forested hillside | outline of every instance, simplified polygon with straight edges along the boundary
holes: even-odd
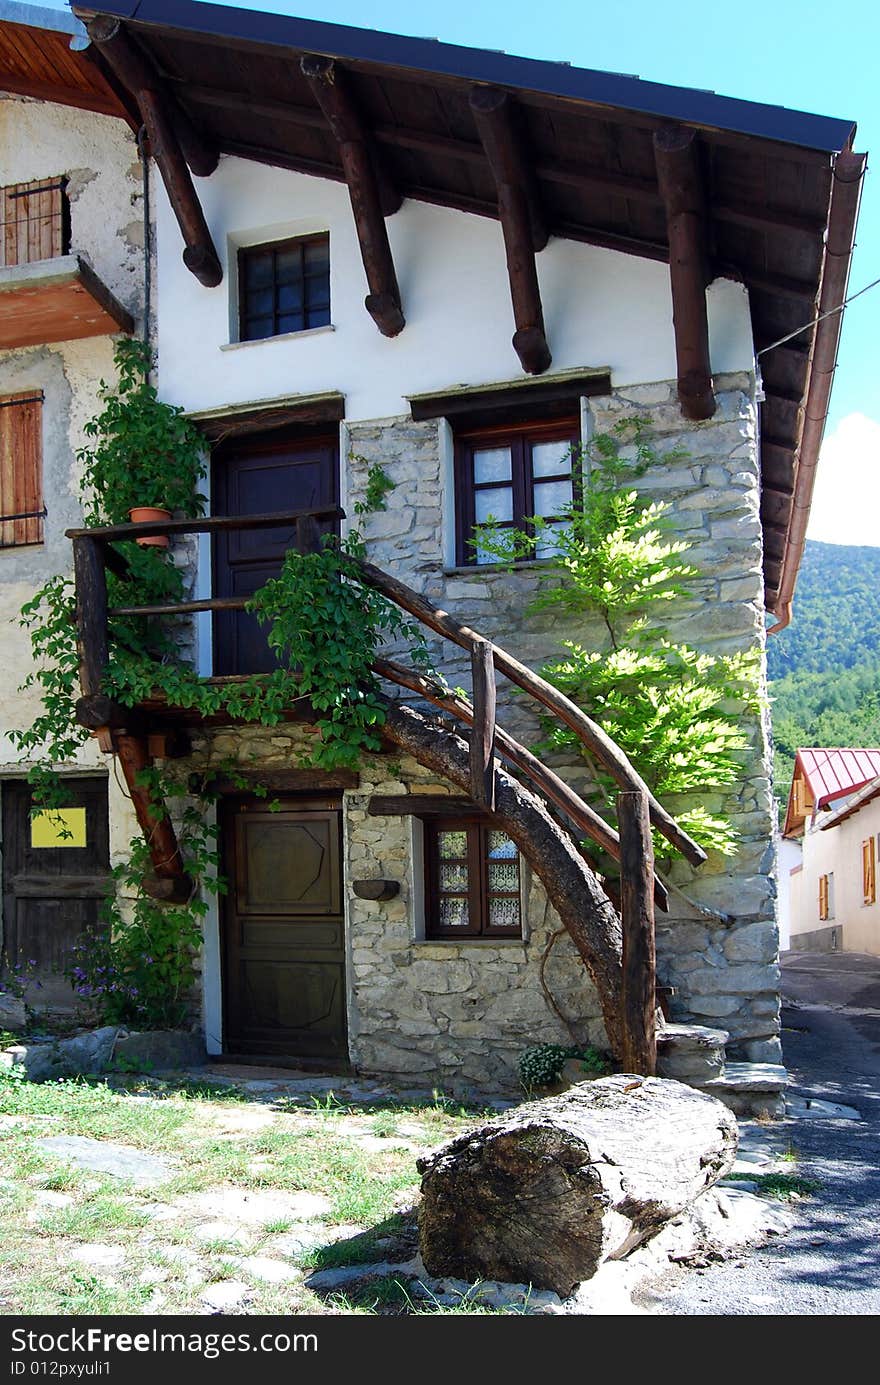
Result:
[[[797,586],[792,626],[768,640],[768,663],[776,754],[775,777],[777,795],[784,801],[788,792],[795,750],[800,746],[880,746],[880,622],[877,609],[880,590],[880,547],[857,547],[808,542]]]

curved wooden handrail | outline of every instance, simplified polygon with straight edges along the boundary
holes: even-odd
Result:
[[[603,766],[622,789],[647,794],[652,825],[694,866],[707,860],[707,854],[675,821],[657,800],[624,754],[606,732],[556,688],[490,640],[495,668],[517,686],[530,695],[570,729]],[[470,652],[485,637],[459,622],[402,582],[363,560],[357,560],[356,567],[362,581],[385,596],[430,629]]]
[[[542,794],[564,812],[571,821],[615,860],[620,861],[620,835],[608,824],[559,776],[505,731],[495,724],[495,740],[497,753],[525,774]],[[416,693],[427,701],[469,726],[474,724],[474,708],[466,699],[445,689],[436,682],[391,660],[378,659],[373,662],[373,670],[384,679]],[[668,893],[664,884],[654,875],[654,897],[657,907],[668,913]]]

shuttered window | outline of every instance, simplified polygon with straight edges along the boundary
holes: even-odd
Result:
[[[819,920],[827,920],[830,916],[830,900],[829,879],[828,875],[821,875],[819,878]]]
[[[862,863],[863,901],[864,905],[872,905],[876,899],[875,850],[874,836],[862,842]]]
[[[42,394],[31,391],[21,394],[0,396],[0,548],[38,544],[43,541],[43,519],[45,514],[42,489]]]
[[[69,213],[65,178],[54,178],[0,188],[0,264],[9,266],[35,262],[64,255],[69,248]]]

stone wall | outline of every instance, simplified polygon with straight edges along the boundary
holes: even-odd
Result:
[[[464,1095],[483,1086],[515,1086],[519,1056],[526,1047],[542,1042],[607,1044],[597,993],[566,933],[556,938],[544,967],[544,984],[571,1027],[559,1021],[543,991],[539,972],[551,935],[562,927],[540,883],[522,863],[528,923],[524,940],[425,941],[420,863],[413,859],[413,832],[419,829],[410,817],[371,817],[366,810],[372,794],[452,794],[456,792],[408,757],[365,756],[358,788],[343,793],[343,857],[350,1058],[361,1071],[435,1083],[445,1091]],[[238,727],[195,740],[192,760],[177,767],[183,773],[221,762],[244,768],[289,768],[298,764],[312,732],[296,725],[272,728]],[[353,895],[352,880],[378,878],[399,881],[400,893],[388,902],[365,901]]]
[[[621,418],[645,416],[658,453],[683,452],[679,457],[655,466],[636,483],[641,493],[669,504],[675,531],[693,544],[687,558],[700,571],[690,593],[669,610],[669,633],[713,655],[764,650],[764,632],[756,402],[752,377],[742,374],[717,379],[718,411],[707,423],[688,424],[682,419],[673,382],[640,386],[586,401],[587,433],[606,432]],[[778,938],[775,911],[775,857],[767,716],[733,708],[749,747],[739,754],[744,772],[729,791],[704,797],[704,807],[730,815],[741,837],[740,849],[733,859],[715,855],[697,871],[676,860],[669,873],[674,889],[671,914],[657,917],[660,980],[675,988],[674,1017],[719,1023],[730,1031],[732,1055],[762,1060],[778,1056]],[[347,510],[362,493],[368,464],[380,462],[396,486],[386,511],[365,520],[370,558],[535,668],[568,637],[595,648],[607,647],[600,622],[562,620],[557,613],[524,618],[523,611],[539,585],[533,565],[514,571],[454,568],[443,563],[454,513],[444,462],[444,424],[400,418],[350,425]],[[528,745],[539,735],[538,720],[527,701],[499,688],[502,723]],[[431,648],[450,685],[469,686],[469,661],[460,649],[435,639]],[[589,780],[584,763],[556,758],[553,765],[578,788]]]

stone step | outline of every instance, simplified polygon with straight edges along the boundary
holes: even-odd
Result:
[[[707,1081],[693,1084],[703,1091],[718,1098],[739,1116],[760,1116],[783,1117],[785,1113],[784,1092],[789,1080],[787,1071],[783,1065],[769,1063],[727,1062],[721,1074]]]
[[[657,1032],[657,1076],[683,1081],[694,1087],[721,1076],[725,1061],[725,1045],[729,1037],[726,1031],[693,1024],[667,1024]]]

